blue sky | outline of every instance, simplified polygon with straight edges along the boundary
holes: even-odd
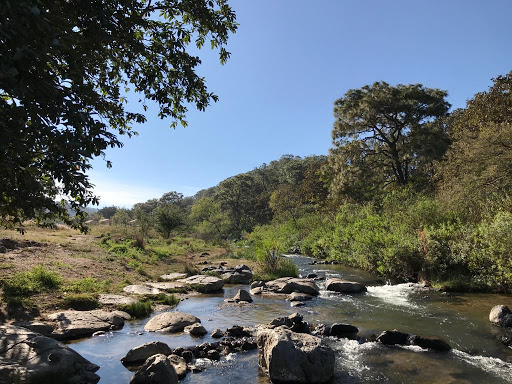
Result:
[[[333,103],[349,89],[382,80],[392,84],[422,83],[426,86],[448,90],[448,101],[455,107],[462,107],[475,92],[485,90],[491,83],[491,78],[512,71],[512,0],[470,0],[386,1],[368,0],[231,0],[230,4],[236,12],[239,29],[231,38],[227,48],[233,54],[225,66],[219,65],[216,52],[205,49],[200,52],[203,62],[198,72],[206,77],[209,88],[221,98],[204,112],[189,110],[187,128],[169,129],[170,121],[159,120],[155,108],[148,109],[148,123],[136,128],[140,135],[131,139],[124,138],[125,147],[107,151],[107,158],[113,162],[113,168],[107,169],[102,160],[95,160],[90,175],[97,195],[101,196],[101,205],[130,206],[137,202],[160,196],[165,192],[173,190],[189,195],[216,184],[227,177],[249,170],[287,154],[301,155],[326,154],[331,144],[330,134],[333,122]]]

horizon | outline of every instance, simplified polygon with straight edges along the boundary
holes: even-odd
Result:
[[[227,48],[233,55],[223,67],[218,61],[217,53],[206,48],[198,52],[203,62],[197,71],[206,78],[209,90],[219,96],[219,101],[211,105],[203,112],[190,108],[187,116],[188,128],[169,129],[170,120],[158,120],[154,106],[149,105],[146,124],[133,126],[140,136],[123,139],[124,148],[106,150],[106,158],[112,161],[114,167],[107,169],[102,158],[93,160],[93,170],[89,173],[95,192],[100,198],[100,207],[109,206],[129,207],[173,190],[190,196],[203,189],[215,186],[222,180],[240,173],[244,173],[287,154],[301,156],[326,155],[331,145],[334,101],[344,95],[346,91],[379,81],[395,84],[421,83],[427,87],[445,89],[453,110],[462,107],[477,92],[484,91],[492,84],[490,79],[511,70],[512,56],[509,38],[512,28],[506,17],[512,12],[512,3],[506,1],[480,2],[455,1],[449,3],[438,1],[413,5],[404,1],[374,4],[327,1],[313,7],[304,2],[285,1],[277,3],[266,0],[258,3],[230,2],[237,15],[238,32],[230,37]],[[134,95],[129,95],[129,107],[140,109]],[[390,24],[389,19],[402,21]]]

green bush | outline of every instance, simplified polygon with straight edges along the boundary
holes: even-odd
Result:
[[[58,272],[47,270],[44,266],[40,265],[35,267],[30,272],[20,272],[8,279],[3,281],[3,288],[4,296],[28,296],[39,293],[58,289],[62,283],[62,278]]]
[[[82,293],[77,294],[72,294],[65,296],[62,303],[65,308],[70,308],[76,310],[91,310],[97,308],[99,305],[98,296],[94,295]]]
[[[134,303],[122,305],[119,306],[119,310],[123,311],[127,313],[131,316],[138,319],[148,317],[152,312],[152,306],[151,301],[148,300],[144,301],[138,301]]]

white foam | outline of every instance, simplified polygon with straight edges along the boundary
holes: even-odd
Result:
[[[497,376],[501,379],[510,383],[512,383],[512,364],[504,361],[498,358],[489,357],[481,356],[474,356],[458,350],[452,350],[452,353],[458,358],[465,362],[485,371],[493,374]]]
[[[401,284],[394,285],[372,286],[367,286],[367,293],[372,296],[380,299],[388,303],[393,304],[399,306],[404,306],[414,308],[418,308],[418,305],[409,300],[410,295],[421,290],[426,290],[423,286],[413,283],[405,283]]]

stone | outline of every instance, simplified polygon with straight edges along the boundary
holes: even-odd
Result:
[[[489,316],[489,320],[493,323],[500,326],[505,327],[512,327],[512,312],[507,306],[503,305],[497,305],[492,308]]]
[[[157,295],[163,292],[159,289],[155,288],[148,285],[140,284],[142,285],[129,285],[123,288],[123,291],[127,293],[139,295]]]
[[[235,325],[226,330],[225,334],[230,337],[237,338],[253,336],[252,335],[248,328],[245,328],[241,326]]]
[[[54,327],[51,337],[58,339],[68,339],[89,336],[98,331],[104,331],[120,329],[124,326],[124,321],[131,319],[130,315],[125,312],[119,311],[114,311],[110,312],[102,310],[93,310],[91,311],[64,311],[51,314],[47,316]]]
[[[394,330],[390,331],[385,331],[380,334],[377,338],[377,342],[379,342],[386,345],[407,345],[410,335],[406,333],[401,332],[397,330]]]
[[[306,303],[301,301],[294,301],[290,303],[291,307],[302,307],[306,305]]]
[[[293,292],[288,296],[287,300],[292,302],[296,301],[300,301],[302,302],[310,300],[314,297],[313,296],[306,294],[297,292]]]
[[[250,288],[252,289],[260,287],[265,287],[266,285],[267,284],[263,281],[257,280],[259,281],[256,281],[252,282]]]
[[[306,278],[311,279],[317,278],[319,276],[315,273],[309,273],[306,277]]]
[[[1,245],[0,248],[0,253],[5,253],[7,252],[7,248],[5,246]]]
[[[326,290],[333,291],[341,293],[359,293],[366,292],[367,288],[363,284],[356,282],[349,281],[337,278],[331,278],[326,281]]]
[[[191,286],[195,289],[201,292],[206,293],[218,291],[222,289],[224,282],[222,279],[213,276],[201,275],[196,275],[183,279],[177,281],[181,282]]]
[[[148,358],[143,365],[135,374],[130,381],[130,384],[178,384],[178,376],[168,357],[162,354],[157,354]]]
[[[41,322],[36,322],[24,322],[17,324],[17,325],[30,330],[34,332],[39,333],[45,336],[50,336],[54,330],[54,326],[52,324]]]
[[[354,338],[355,336],[359,331],[359,329],[353,325],[341,323],[335,323],[330,326],[329,336],[333,336],[341,338]]]
[[[142,363],[146,361],[150,357],[157,354],[170,355],[172,351],[169,346],[165,343],[158,341],[149,342],[133,348],[120,360],[125,365],[134,365]]]
[[[267,328],[271,329],[279,327],[284,326],[293,331],[299,333],[308,333],[310,332],[308,323],[303,321],[303,317],[298,313],[294,313],[287,317],[283,317],[277,318],[271,321],[267,326]]]
[[[200,319],[190,314],[189,314],[176,311],[172,312],[168,312],[162,313],[154,317],[150,320],[146,324],[144,328],[147,331],[156,331],[168,333],[173,333],[182,332],[184,328],[190,325],[197,323],[201,323]]]
[[[253,295],[261,295],[263,292],[264,288],[260,286],[260,287],[253,288],[250,290],[250,294]]]
[[[409,344],[418,346],[422,348],[440,352],[447,352],[451,350],[451,346],[443,340],[439,338],[429,338],[421,336],[413,335],[409,337]]]
[[[172,354],[168,356],[168,358],[175,371],[177,375],[179,380],[182,380],[187,374],[187,364],[184,358],[176,355]]]
[[[115,306],[124,305],[128,305],[137,302],[135,298],[127,296],[122,295],[110,294],[100,294],[98,298],[98,300],[101,304],[106,305],[111,305]]]
[[[224,336],[224,332],[222,330],[218,329],[214,329],[211,334],[211,337],[214,338],[222,338]]]
[[[186,284],[174,281],[170,282],[154,282],[146,283],[146,285],[151,286],[149,287],[155,288],[161,291],[173,292],[175,289],[184,287]]]
[[[323,344],[321,339],[312,335],[296,333],[281,327],[282,328],[260,330],[257,337],[258,356],[259,366],[270,378],[271,382],[288,383],[324,383],[330,380],[334,373],[335,354],[333,350],[327,346]]]
[[[186,362],[186,363],[190,363],[193,360],[194,356],[193,352],[189,350],[185,350],[182,352],[182,356]]]
[[[249,293],[245,290],[241,289],[239,289],[237,293],[233,298],[234,301],[237,302],[252,302],[253,300]]]
[[[171,281],[179,279],[182,279],[187,277],[187,274],[183,273],[171,273],[169,274],[161,275],[159,278],[164,281]]]
[[[65,345],[55,340],[28,329],[10,325],[12,326],[0,326],[0,383],[37,383],[40,377],[50,377],[65,382],[87,384],[97,383],[100,378],[95,372],[100,368],[84,358],[76,352]]]
[[[200,324],[199,323],[195,323],[184,328],[184,331],[192,336],[201,337],[207,334],[208,333],[206,329]]]
[[[216,350],[209,350],[206,355],[206,356],[208,359],[216,361],[220,359],[220,355],[218,351]]]
[[[304,293],[315,296],[319,295],[319,289],[313,281],[309,279],[305,279],[289,277],[284,277],[266,283],[266,287],[267,289],[276,293],[280,293],[289,294],[293,292],[297,292]]]

